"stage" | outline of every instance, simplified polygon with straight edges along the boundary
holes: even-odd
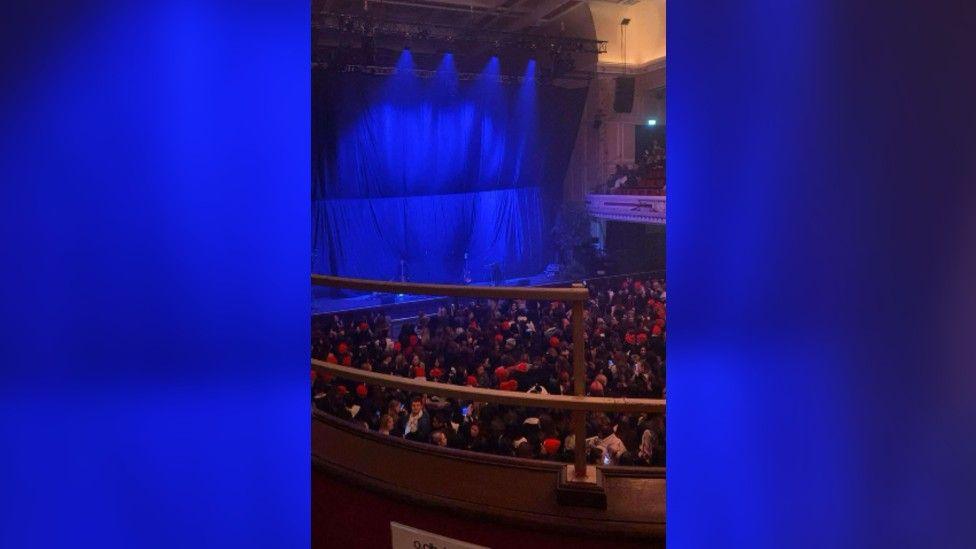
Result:
[[[394,320],[416,317],[417,313],[421,311],[429,314],[436,313],[438,307],[462,298],[397,294],[393,295],[389,294],[343,291],[348,297],[329,297],[335,291],[326,287],[312,286],[311,315],[332,314],[343,314],[369,311],[380,308],[387,312]],[[558,276],[549,276],[545,272],[534,275],[500,280],[498,286],[543,286],[572,283],[572,280],[565,280]],[[489,286],[493,284],[489,281],[471,283],[470,286]]]

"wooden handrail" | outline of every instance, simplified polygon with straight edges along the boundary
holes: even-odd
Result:
[[[601,412],[652,413],[664,413],[666,401],[662,399],[639,399],[538,394],[506,391],[485,388],[464,386],[403,377],[373,372],[312,359],[311,364],[315,369],[331,373],[339,377],[376,385],[467,400],[525,407]]]
[[[311,274],[311,284],[321,286],[377,292],[422,295],[464,297],[496,299],[526,299],[530,300],[585,301],[589,298],[589,291],[583,287],[557,288],[510,286],[482,286],[395,282],[364,279],[338,277],[327,275]]]

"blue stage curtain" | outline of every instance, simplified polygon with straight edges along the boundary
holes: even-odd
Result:
[[[407,277],[413,281],[456,282],[462,279],[465,252],[473,279],[489,280],[491,263],[498,263],[507,277],[538,273],[551,258],[544,229],[561,194],[563,179],[585,99],[585,89],[570,90],[540,85],[532,80],[505,86],[492,77],[459,83],[450,70],[439,70],[434,78],[423,79],[406,70],[391,76],[321,73],[313,77],[312,270],[316,272],[386,280],[399,279],[403,260]]]

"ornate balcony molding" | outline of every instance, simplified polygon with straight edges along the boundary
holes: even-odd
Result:
[[[585,200],[587,209],[591,216],[609,220],[661,225],[665,224],[666,216],[666,196],[634,195],[624,195],[588,194]]]

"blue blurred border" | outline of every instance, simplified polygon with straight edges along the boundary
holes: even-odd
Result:
[[[0,169],[3,175],[3,334],[0,436],[4,450],[0,462],[0,547],[306,547],[309,542],[308,303],[309,289],[309,4],[302,2],[54,2],[6,5],[2,36],[4,83],[0,92]]]
[[[668,476],[668,544],[677,547],[973,547],[976,540],[972,502],[976,487],[976,433],[972,279],[976,246],[976,161],[974,64],[976,9],[964,3],[704,1],[668,2],[668,279],[669,283]]]

